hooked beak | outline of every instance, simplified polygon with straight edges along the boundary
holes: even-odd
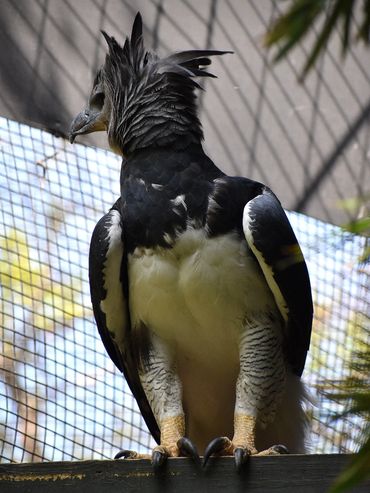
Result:
[[[77,135],[88,134],[97,131],[101,131],[105,130],[105,126],[101,119],[101,112],[99,111],[95,112],[89,109],[85,109],[75,117],[71,125],[69,137],[70,142],[73,143]]]

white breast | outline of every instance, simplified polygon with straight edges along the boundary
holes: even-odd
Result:
[[[129,257],[129,274],[130,310],[133,326],[140,321],[168,342],[173,349],[192,358],[201,357],[205,352],[215,354],[223,352],[230,346],[236,346],[239,331],[247,313],[258,312],[272,306],[276,309],[275,303],[259,267],[252,257],[245,241],[241,241],[235,233],[208,239],[203,230],[188,229],[177,240],[172,249],[137,249]]]

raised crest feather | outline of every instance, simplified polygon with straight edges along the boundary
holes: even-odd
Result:
[[[123,46],[117,43],[115,38],[102,31],[108,46],[108,53],[101,71],[101,78],[108,90],[105,95],[111,103],[112,112],[108,132],[108,137],[113,146],[122,149],[124,154],[129,153],[136,149],[150,145],[160,146],[169,144],[183,146],[187,145],[191,142],[200,142],[204,136],[197,114],[195,89],[203,89],[194,78],[201,77],[216,77],[206,70],[211,63],[211,57],[232,53],[231,51],[208,50],[188,50],[171,54],[161,59],[155,53],[145,49],[143,37],[143,24],[140,12],[135,17],[130,36],[126,38]],[[144,128],[140,122],[145,122]]]
[[[142,42],[143,32],[143,27],[142,18],[140,12],[138,12],[135,18],[132,29],[131,36],[131,42],[133,46],[137,45],[141,40]]]

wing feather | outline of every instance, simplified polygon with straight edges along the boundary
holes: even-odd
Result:
[[[102,341],[110,357],[119,370],[123,373],[130,388],[137,402],[144,419],[155,440],[159,443],[160,434],[158,426],[143,389],[140,381],[137,364],[133,356],[131,345],[131,332],[127,290],[123,284],[122,278],[127,278],[127,265],[122,236],[122,223],[118,200],[111,210],[99,220],[94,230],[91,241],[89,259],[89,274],[91,298],[95,318]]]
[[[262,192],[246,204],[243,214],[243,230],[248,244],[260,266],[274,297],[281,314],[287,324],[287,356],[294,372],[298,375],[302,374],[310,341],[313,312],[313,307],[311,289],[308,271],[301,249],[287,217],[280,203],[276,197],[266,186]]]

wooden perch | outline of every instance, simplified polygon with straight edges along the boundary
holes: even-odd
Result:
[[[351,455],[287,455],[271,457],[252,457],[241,474],[236,473],[233,458],[212,458],[205,469],[198,468],[190,459],[171,459],[161,474],[155,475],[149,460],[113,460],[4,464],[0,464],[0,491],[6,493],[51,493],[63,491],[70,493],[118,493],[136,492],[141,493],[168,492],[215,493],[219,492],[278,493],[324,493],[347,464]],[[357,493],[368,493],[370,489],[370,481],[360,485],[353,491]]]

